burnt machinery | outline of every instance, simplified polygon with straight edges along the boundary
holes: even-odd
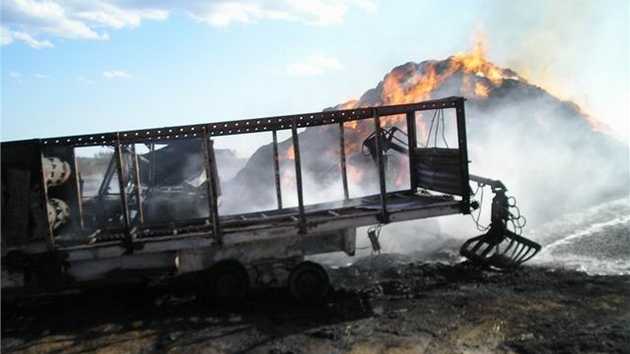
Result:
[[[490,225],[482,229],[487,232],[482,235],[473,238],[465,242],[460,249],[461,254],[473,262],[478,264],[490,266],[501,269],[513,268],[534,257],[541,249],[540,245],[520,235],[525,222],[519,212],[513,213],[512,210],[518,210],[514,199],[506,196],[507,189],[501,181],[470,175],[471,181],[478,183],[479,187],[489,186],[494,194],[491,207],[491,218]]]
[[[468,241],[461,252],[476,263],[505,268],[521,263],[534,254],[514,256],[506,263],[504,242],[510,241],[520,248],[527,244],[535,253],[540,246],[506,230],[505,225],[510,219],[496,182],[468,175],[464,98],[453,97],[417,103],[352,109],[223,122],[9,142],[2,142],[2,295],[12,291],[61,289],[81,284],[167,274],[174,275],[199,274],[199,290],[212,301],[242,298],[252,286],[285,286],[298,298],[310,299],[324,297],[329,288],[327,273],[319,264],[306,260],[306,256],[339,251],[355,255],[356,228],[454,214],[470,214],[477,204],[471,198],[470,180],[494,186],[497,200],[491,227],[486,236]],[[269,144],[262,145],[247,163],[263,166],[255,180],[261,186],[254,194],[235,183],[228,159],[234,157],[214,147],[230,137],[249,134],[268,137]],[[323,141],[331,149],[326,158],[336,165],[326,185],[339,190],[333,197],[314,196],[307,177],[309,152],[320,148]],[[429,148],[416,140],[431,113],[437,112],[454,122],[451,147]],[[358,164],[348,136],[370,136],[375,165]],[[351,179],[358,169],[373,182],[373,190],[355,190]],[[394,148],[405,160],[395,165],[387,162],[383,152]],[[393,172],[403,176],[396,184],[386,181]],[[385,123],[395,127],[383,133]],[[366,132],[358,130],[358,124],[370,129]],[[280,142],[280,133],[290,138]],[[293,183],[282,181],[288,175]],[[293,154],[286,155],[289,145]]]
[[[488,226],[481,226],[476,222],[479,230],[486,232],[467,241],[461,246],[460,253],[473,263],[498,269],[507,269],[516,267],[535,256],[541,249],[540,245],[520,235],[525,224],[525,219],[518,210],[515,199],[506,195],[507,189],[501,181],[486,178],[473,175],[469,175],[470,181],[478,184],[478,189],[489,186],[494,194],[491,207],[491,220]],[[448,148],[448,143],[444,134],[444,118],[441,111],[436,111],[430,121],[430,128],[427,136],[426,145],[422,148],[415,147],[416,162],[418,167],[417,173],[429,189],[444,188],[451,181],[456,180],[457,176],[453,175],[458,169],[447,156],[452,153]],[[363,142],[364,153],[369,155],[375,160],[380,159],[387,161],[388,151],[392,151],[402,154],[408,154],[409,146],[403,138],[407,135],[397,127],[386,129],[382,128],[368,136]],[[476,210],[479,206],[478,202],[471,202],[471,208]],[[438,147],[438,140],[443,144],[445,148]]]

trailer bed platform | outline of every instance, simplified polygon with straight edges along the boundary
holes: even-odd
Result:
[[[298,206],[287,208],[224,216],[219,219],[223,234],[223,243],[227,245],[258,240],[296,236],[300,234],[301,217]],[[383,207],[380,201],[380,195],[372,195],[333,202],[320,203],[305,206],[304,221],[307,233],[321,233],[346,228],[354,228],[382,223]],[[206,220],[198,220],[197,223],[186,222],[180,226],[172,223],[133,229],[135,243],[151,243],[157,246],[161,243],[160,249],[181,249],[201,247],[212,245],[215,239],[210,223]],[[390,221],[401,221],[461,213],[462,202],[448,195],[410,194],[412,193],[395,192],[386,194],[386,212]],[[60,249],[67,251],[105,247],[124,247],[125,234],[119,230],[104,230],[96,237],[82,240],[76,239],[59,240]]]

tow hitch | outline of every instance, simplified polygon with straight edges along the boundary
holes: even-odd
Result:
[[[501,269],[515,268],[533,257],[542,249],[539,244],[520,235],[508,229],[508,223],[515,224],[520,232],[522,225],[517,221],[523,218],[510,212],[510,208],[515,206],[506,195],[507,190],[502,182],[477,176],[470,175],[470,180],[478,183],[480,187],[487,185],[491,187],[495,195],[492,201],[491,214],[491,222],[486,233],[466,241],[460,249],[460,254],[476,264]]]

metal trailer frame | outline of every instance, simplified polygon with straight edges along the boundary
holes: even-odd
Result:
[[[142,203],[137,203],[137,217],[140,222],[132,222],[123,178],[119,178],[121,201],[124,218],[122,227],[107,231],[114,236],[89,243],[67,246],[56,243],[51,226],[37,235],[17,236],[12,241],[3,239],[3,285],[28,284],[34,279],[41,283],[45,277],[53,279],[95,280],[126,270],[142,272],[156,270],[187,272],[203,270],[222,260],[234,259],[245,264],[273,263],[279,259],[299,259],[306,255],[339,251],[354,255],[357,227],[453,214],[467,214],[471,211],[464,100],[461,96],[408,104],[361,108],[212,123],[2,143],[3,184],[11,184],[12,173],[36,175],[42,168],[39,158],[44,150],[106,145],[115,147],[115,166],[118,176],[122,176],[124,146],[136,143],[164,143],[184,139],[203,139],[204,143],[209,216],[205,218],[166,224],[164,233],[153,236],[144,234]],[[219,216],[218,205],[220,192],[212,137],[271,131],[277,201],[278,209],[235,215]],[[408,134],[410,190],[393,193],[386,191],[383,156],[376,158],[380,191],[377,195],[353,199],[349,197],[344,135],[344,123],[371,119],[377,134],[381,126],[381,117],[405,114]],[[345,200],[306,206],[304,202],[299,129],[324,125],[339,125],[340,166]],[[418,148],[416,133],[416,112],[454,108],[456,117],[458,146],[454,149],[434,149],[427,155],[428,149]],[[298,206],[287,208],[282,205],[277,131],[290,130],[293,146]],[[42,186],[37,192],[44,203],[30,213],[31,217],[44,220],[48,191],[41,177],[35,184]],[[38,276],[11,278],[10,274],[39,267],[47,269]],[[33,162],[26,169],[16,156],[16,152],[27,152]],[[3,220],[20,218],[20,214],[8,212],[3,200]],[[75,191],[80,195],[79,176],[72,176]],[[419,189],[443,192],[440,196],[418,193]],[[443,161],[456,168],[442,171]],[[141,201],[138,189],[133,197]],[[135,177],[139,176],[136,156]],[[443,185],[445,172],[448,182]],[[381,141],[376,139],[377,151]],[[78,213],[82,213],[80,199]]]

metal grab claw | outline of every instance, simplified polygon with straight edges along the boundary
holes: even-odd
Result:
[[[506,194],[507,189],[501,181],[493,180],[473,175],[470,175],[470,179],[478,183],[482,186],[486,185],[490,186],[495,194],[492,202],[491,219],[490,227],[487,233],[473,238],[465,242],[460,249],[460,254],[474,263],[484,266],[488,266],[501,269],[507,269],[514,268],[525,262],[535,256],[540,251],[541,246],[535,242],[508,230],[507,225],[508,220],[515,218],[508,210],[516,205],[510,205]]]
[[[541,246],[537,243],[508,230],[491,230],[487,233],[473,238],[465,242],[460,249],[460,254],[476,264],[486,266],[502,269],[507,269],[514,268],[525,262],[535,256],[540,251]],[[503,231],[503,235],[497,235],[497,231]]]

